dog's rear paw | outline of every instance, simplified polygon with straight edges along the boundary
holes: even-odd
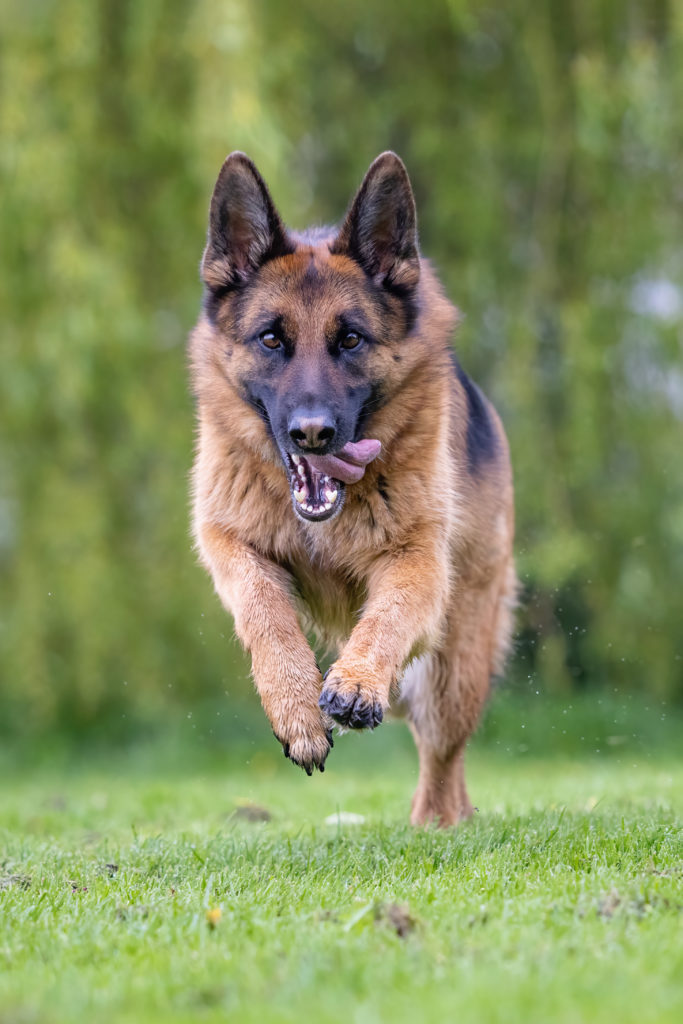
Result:
[[[300,733],[293,733],[290,739],[285,739],[282,735],[274,734],[282,746],[285,757],[304,769],[307,775],[311,776],[315,768],[324,773],[326,759],[333,745],[331,729],[322,728],[312,734]]]
[[[365,690],[358,684],[352,690],[347,686],[342,686],[342,681],[333,668],[326,674],[325,684],[319,699],[319,707],[340,725],[351,729],[373,729],[382,722],[384,710],[381,700],[372,690]]]

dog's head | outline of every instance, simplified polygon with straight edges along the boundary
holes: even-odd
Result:
[[[396,155],[388,151],[374,160],[339,229],[297,235],[285,229],[265,184],[253,163],[243,153],[232,153],[222,166],[211,201],[208,239],[200,270],[207,290],[204,307],[216,341],[223,375],[253,411],[257,411],[277,446],[289,478],[294,510],[305,521],[328,520],[342,508],[346,484],[358,480],[381,446],[365,435],[372,413],[399,387],[404,371],[402,348],[415,320],[420,269],[414,199],[405,167]]]

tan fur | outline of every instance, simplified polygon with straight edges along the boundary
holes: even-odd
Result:
[[[191,339],[192,373],[198,402],[199,436],[193,478],[195,535],[201,560],[211,574],[220,599],[233,616],[238,637],[252,657],[254,681],[273,729],[292,759],[308,768],[323,765],[329,748],[330,721],[317,705],[323,681],[304,631],[310,625],[338,653],[324,685],[342,694],[358,694],[386,709],[392,701],[407,714],[420,755],[420,776],[411,821],[450,825],[472,813],[464,781],[464,751],[489,690],[490,676],[501,670],[510,641],[516,584],[512,559],[513,509],[511,474],[504,432],[494,413],[499,451],[476,475],[467,464],[467,400],[452,367],[448,347],[457,316],[426,261],[420,261],[419,316],[409,341],[388,339],[372,354],[390,397],[369,418],[364,435],[382,441],[382,452],[359,483],[349,485],[342,513],[326,523],[304,523],[294,515],[283,461],[260,415],[243,399],[237,382],[250,356],[234,338],[233,299],[226,296],[215,324],[202,315]],[[270,260],[260,271],[259,297],[267,292],[288,315],[314,365],[325,324],[352,294],[362,272],[350,257],[331,254],[327,240],[315,245],[299,243],[293,253]],[[297,289],[312,265],[330,283],[315,301],[299,302]],[[256,315],[247,304],[240,317]],[[392,495],[387,503],[379,484]]]

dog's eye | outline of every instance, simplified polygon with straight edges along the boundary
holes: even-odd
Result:
[[[281,347],[281,341],[273,331],[264,331],[259,336],[259,340],[263,346],[271,350],[275,350]]]
[[[356,349],[364,340],[362,335],[355,331],[349,331],[341,338],[341,347],[347,350]]]

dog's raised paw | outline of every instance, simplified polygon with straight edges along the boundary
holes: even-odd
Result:
[[[319,699],[319,707],[339,724],[345,727],[355,729],[373,729],[383,721],[383,710],[380,701],[368,697],[359,690],[351,694],[345,694],[336,689],[331,684],[323,689]]]

